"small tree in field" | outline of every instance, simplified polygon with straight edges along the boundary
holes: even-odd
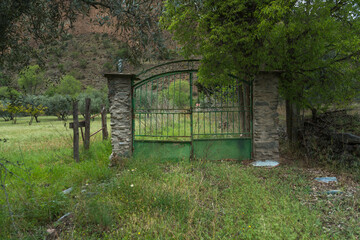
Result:
[[[64,95],[55,94],[54,96],[50,97],[49,98],[47,104],[46,114],[51,115],[55,115],[57,116],[59,120],[66,120],[67,117],[71,109],[71,97],[68,95],[62,96]]]
[[[29,122],[29,125],[31,125],[33,121],[34,117],[36,122],[40,122],[38,119],[39,116],[45,113],[45,111],[47,108],[47,98],[43,96],[27,95],[29,96],[24,97],[23,101],[23,105],[25,108],[25,112],[29,114],[31,118]]]
[[[13,122],[13,124],[16,124],[17,120],[17,116],[19,113],[23,113],[26,112],[26,108],[20,104],[13,103],[9,103],[4,106],[2,106],[2,111],[4,111],[8,112],[11,116],[11,118]]]
[[[57,87],[55,92],[61,95],[68,95],[72,97],[75,97],[80,93],[81,89],[81,82],[70,75],[66,75],[61,78],[60,83]]]
[[[37,89],[44,81],[44,72],[42,72],[39,66],[40,65],[33,65],[25,67],[21,72],[20,72],[18,80],[18,85],[28,94],[36,94]]]

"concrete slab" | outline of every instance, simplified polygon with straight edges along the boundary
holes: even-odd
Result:
[[[270,160],[267,160],[263,161],[256,161],[250,164],[257,167],[275,167],[279,165],[279,162]]]
[[[333,182],[337,182],[337,178],[335,177],[318,177],[320,178],[315,178],[316,181],[326,183]]]

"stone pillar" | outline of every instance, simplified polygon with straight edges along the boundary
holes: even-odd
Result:
[[[253,144],[254,160],[258,160],[262,161],[267,160],[272,160],[279,161],[279,148],[278,125],[278,115],[277,111],[278,101],[278,85],[279,77],[278,73],[272,72],[260,72],[256,77],[254,81],[253,90],[253,130],[254,134],[253,139]]]
[[[132,154],[133,135],[132,134],[132,116],[133,112],[132,107],[132,89],[131,85],[135,75],[129,74],[113,73],[115,74],[104,74],[108,81],[110,110],[111,119],[111,135],[112,153],[110,157],[110,161],[114,158],[130,157]]]

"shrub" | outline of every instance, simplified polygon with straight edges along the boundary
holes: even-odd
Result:
[[[114,65],[112,63],[108,62],[106,62],[103,66],[105,71],[110,71],[108,72],[113,71],[114,67]]]
[[[21,94],[16,90],[12,88],[8,87],[0,87],[0,99],[7,99],[14,100],[20,97]]]
[[[114,60],[122,59],[126,59],[130,57],[130,53],[128,48],[124,47],[119,49],[115,52],[115,58]]]
[[[58,64],[58,66],[57,66],[59,70],[61,73],[65,73],[65,68],[64,64]]]
[[[74,69],[75,70],[69,71],[71,72],[67,75],[70,75],[77,79],[84,79],[84,75],[80,72]]]
[[[10,101],[5,99],[6,100],[1,100],[0,103],[0,117],[4,119],[6,121],[12,120],[13,119],[11,114],[7,111],[7,107],[10,103]]]
[[[73,39],[73,35],[71,34],[66,34],[62,36],[64,41],[70,40]]]
[[[99,41],[100,37],[100,34],[99,33],[95,33],[95,37],[94,35],[96,41]]]
[[[40,69],[39,65],[30,65],[32,66],[28,66],[21,70],[20,74],[19,72],[18,85],[28,94],[36,94],[37,87],[44,82],[44,72]]]
[[[111,43],[109,39],[103,39],[103,42],[102,40],[104,48],[107,49],[111,47]]]
[[[10,101],[5,104],[1,104],[1,110],[2,112],[6,112],[10,115],[10,119],[12,120],[15,125],[16,123],[16,122],[18,114],[23,113],[25,113],[25,107],[18,101]],[[6,120],[5,117],[4,119]]]
[[[86,97],[91,99],[90,112],[92,114],[94,114],[98,113],[102,110],[102,106],[107,106],[108,104],[107,98],[107,94],[99,90],[89,87],[88,87],[85,92],[80,93],[78,97],[79,103],[79,109],[80,113],[84,115],[85,113],[85,101]]]
[[[86,69],[86,68],[88,64],[87,60],[83,59],[82,58],[79,62],[79,64],[82,69]]]
[[[80,53],[76,51],[74,52],[72,52],[71,55],[72,58],[77,59],[79,57]]]
[[[48,100],[47,107],[45,111],[47,115],[56,115],[59,119],[63,120],[67,120],[66,119],[69,114],[71,110],[71,97],[68,95],[63,96],[63,95],[56,94],[53,96],[48,98]]]
[[[70,75],[66,75],[61,78],[60,83],[56,88],[56,92],[61,95],[70,95],[71,97],[75,97],[80,93],[81,89],[81,82]]]
[[[11,78],[0,71],[0,86],[9,86],[11,83]]]

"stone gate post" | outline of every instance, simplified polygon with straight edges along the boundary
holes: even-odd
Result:
[[[254,120],[253,130],[254,134],[253,139],[253,144],[254,160],[272,160],[279,161],[279,148],[278,125],[278,115],[277,111],[278,101],[278,91],[279,73],[273,72],[268,72],[262,71],[255,77],[253,88],[253,122]]]
[[[117,157],[131,157],[132,153],[133,136],[132,135],[132,117],[133,113],[132,104],[132,81],[136,75],[130,74],[112,73],[110,74],[104,74],[108,82],[109,95],[108,95],[110,106],[109,110],[111,117],[111,135],[112,153],[110,159]]]

